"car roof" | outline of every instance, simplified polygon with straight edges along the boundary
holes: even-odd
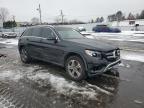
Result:
[[[43,27],[49,27],[53,28],[53,26],[51,25],[38,25],[29,27],[30,28]]]
[[[55,29],[59,29],[59,28],[63,29],[68,28],[72,28],[70,27],[66,27],[59,25],[39,25],[35,26],[31,26],[30,28],[43,27],[49,27]]]

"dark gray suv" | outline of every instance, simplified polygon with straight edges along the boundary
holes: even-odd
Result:
[[[116,47],[94,40],[86,38],[78,32],[75,30],[71,28],[55,26],[35,26],[29,28],[25,30],[19,39],[19,43],[18,46],[22,62],[27,63],[31,61],[32,59],[36,59],[52,63],[60,66],[65,67],[66,71],[70,77],[72,79],[77,81],[80,80],[84,79],[87,77],[89,77],[104,73],[110,69],[115,65],[121,62],[120,57],[120,49]]]

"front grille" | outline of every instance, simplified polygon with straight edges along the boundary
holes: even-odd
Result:
[[[105,57],[108,61],[112,62],[120,58],[120,50],[118,48],[117,50],[113,50],[106,53],[105,52]]]

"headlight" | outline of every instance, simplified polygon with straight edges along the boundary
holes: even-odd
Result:
[[[90,50],[85,50],[85,53],[90,56],[94,57],[101,58],[101,52]]]

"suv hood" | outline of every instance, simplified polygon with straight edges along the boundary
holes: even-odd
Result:
[[[100,51],[104,51],[105,52],[110,51],[116,49],[118,49],[118,47],[113,46],[109,44],[104,43],[98,40],[88,39],[89,38],[86,38],[82,39],[70,39],[66,41],[74,42],[74,45],[76,45],[76,44],[80,46],[85,48],[86,49],[91,49]]]

